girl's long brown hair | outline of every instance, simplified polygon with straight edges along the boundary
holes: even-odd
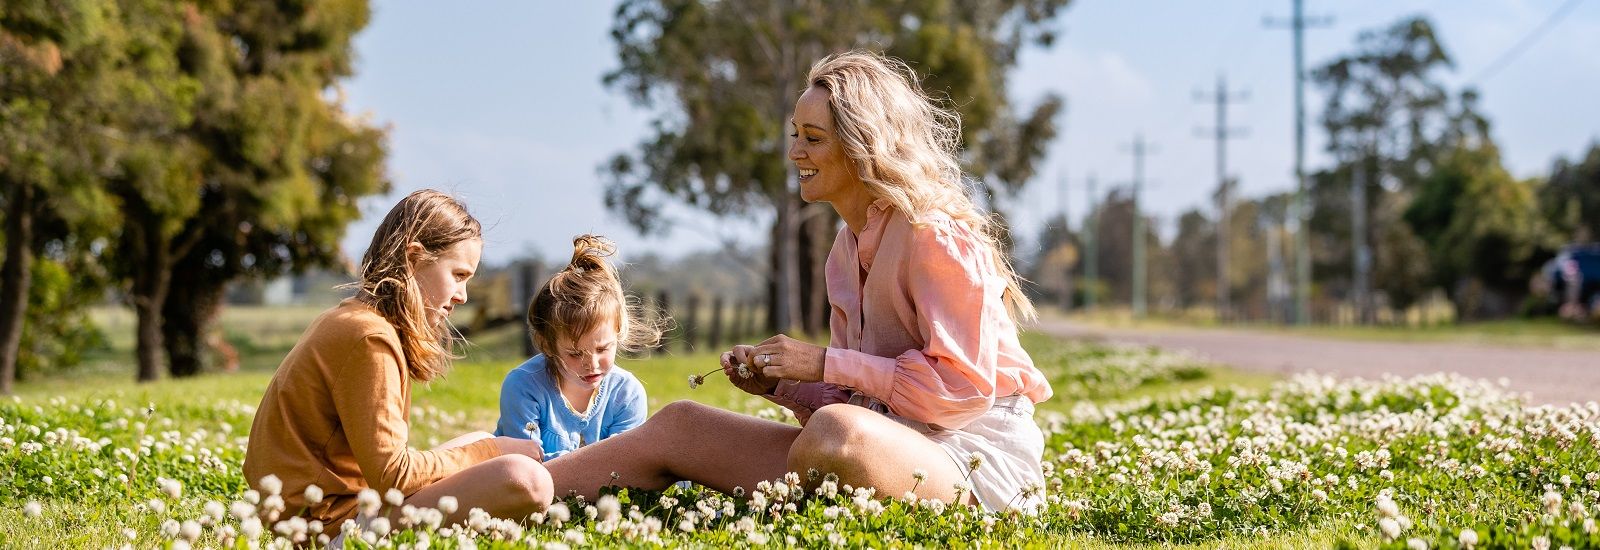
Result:
[[[430,323],[422,294],[414,276],[414,266],[435,260],[449,248],[464,241],[482,238],[481,223],[468,213],[464,205],[448,195],[431,189],[425,189],[411,193],[390,210],[376,231],[362,261],[358,296],[375,309],[394,326],[399,336],[409,375],[414,379],[425,382],[445,373],[453,357],[453,339],[447,322]],[[424,251],[420,256],[408,254],[408,244],[420,243]]]

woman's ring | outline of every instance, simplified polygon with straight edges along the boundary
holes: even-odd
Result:
[[[759,354],[756,358],[760,366],[764,367],[769,366],[771,358],[770,354]]]

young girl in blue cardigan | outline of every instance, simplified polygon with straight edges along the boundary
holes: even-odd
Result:
[[[542,285],[528,309],[528,326],[536,345],[543,351],[509,372],[502,386],[496,435],[525,438],[540,442],[546,460],[553,460],[568,452],[643,424],[648,412],[646,393],[638,379],[615,363],[617,350],[636,351],[655,345],[662,334],[656,323],[646,322],[628,302],[616,272],[604,258],[614,253],[614,245],[602,237],[583,235],[574,239],[574,254],[568,266]]]

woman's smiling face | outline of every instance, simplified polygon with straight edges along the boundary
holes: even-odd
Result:
[[[812,86],[797,101],[791,122],[793,130],[788,156],[798,169],[801,198],[808,202],[827,202],[834,203],[851,194],[864,192],[865,188],[853,163],[844,150],[842,141],[837,134],[829,101],[830,92],[826,88]]]

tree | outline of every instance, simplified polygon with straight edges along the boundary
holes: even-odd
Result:
[[[160,308],[162,337],[172,376],[197,375],[203,364],[204,336],[219,311],[227,284],[241,277],[266,277],[318,267],[343,267],[339,245],[345,226],[360,215],[357,199],[389,190],[383,164],[386,154],[384,130],[345,113],[341,98],[324,94],[338,79],[351,74],[352,36],[368,23],[369,13],[365,0],[302,6],[245,3],[208,6],[190,20],[185,43],[184,70],[204,82],[194,123],[182,131],[204,154],[198,214],[184,220],[184,232],[193,232],[197,241],[173,261],[170,287]]]
[[[1078,290],[1075,284],[1082,275],[1082,246],[1079,236],[1071,230],[1064,215],[1059,214],[1047,220],[1036,239],[1037,247],[1027,269],[1018,268],[1032,284],[1027,286],[1032,299],[1053,302],[1065,310],[1073,307],[1074,296]]]
[[[182,116],[193,86],[175,74],[170,63],[180,18],[176,10],[165,2],[130,0],[35,0],[8,3],[0,12],[0,196],[5,204],[6,256],[0,271],[0,375],[0,392],[8,392],[15,376],[24,323],[36,328],[28,334],[37,342],[59,337],[71,344],[80,325],[61,321],[84,318],[78,310],[102,280],[91,270],[79,270],[65,286],[53,285],[51,290],[32,289],[34,272],[50,275],[60,269],[95,265],[84,260],[104,246],[100,239],[117,222],[116,209],[101,184],[105,178],[127,177],[123,163],[141,144],[159,139],[165,121]]]
[[[804,223],[792,168],[784,157],[788,131],[786,121],[809,65],[827,54],[855,47],[870,47],[907,60],[925,78],[925,89],[949,98],[962,117],[967,169],[986,177],[983,188],[994,208],[996,189],[1013,192],[1024,184],[1054,133],[1052,118],[1062,107],[1058,98],[1047,97],[1028,115],[1014,115],[1006,95],[1006,75],[1025,43],[1049,44],[1054,35],[1042,26],[1064,8],[1068,0],[927,2],[784,0],[713,2],[698,0],[627,0],[617,8],[611,35],[618,46],[620,67],[605,77],[606,84],[624,91],[643,107],[668,104],[654,123],[654,135],[645,139],[636,152],[616,155],[605,169],[612,179],[606,197],[608,207],[625,215],[642,233],[663,229],[662,206],[672,200],[722,216],[773,211],[772,330],[783,331],[803,324],[801,296],[820,294],[820,262],[805,250],[825,247],[833,223]]]
[[[1446,110],[1449,95],[1435,74],[1453,65],[1427,18],[1410,16],[1381,30],[1361,32],[1356,51],[1331,61],[1314,72],[1313,78],[1328,94],[1321,122],[1329,135],[1327,150],[1339,160],[1337,166],[1312,175],[1314,208],[1310,222],[1316,242],[1313,247],[1319,278],[1344,288],[1368,320],[1371,315],[1371,303],[1363,290],[1377,284],[1402,308],[1421,297],[1427,271],[1416,269],[1415,258],[1407,252],[1423,248],[1406,229],[1392,226],[1437,157],[1448,114]],[[1373,243],[1381,244],[1370,253],[1363,252]]]
[[[1515,313],[1528,291],[1528,280],[1537,270],[1540,262],[1552,255],[1554,246],[1539,212],[1533,183],[1514,179],[1501,165],[1499,149],[1490,137],[1488,121],[1475,112],[1476,94],[1470,90],[1462,94],[1459,113],[1454,118],[1446,140],[1454,147],[1442,153],[1403,215],[1406,222],[1426,244],[1434,283],[1443,288],[1457,309],[1458,321],[1505,317]]]
[[[1593,144],[1581,160],[1573,161],[1558,158],[1547,182],[1539,191],[1539,201],[1543,219],[1548,220],[1556,233],[1571,242],[1584,242],[1600,240],[1600,141]]]
[[[1170,271],[1176,294],[1175,299],[1179,307],[1188,307],[1207,302],[1214,303],[1217,285],[1216,268],[1216,225],[1198,210],[1191,209],[1180,216],[1178,223],[1178,233],[1168,252],[1175,264]]]

